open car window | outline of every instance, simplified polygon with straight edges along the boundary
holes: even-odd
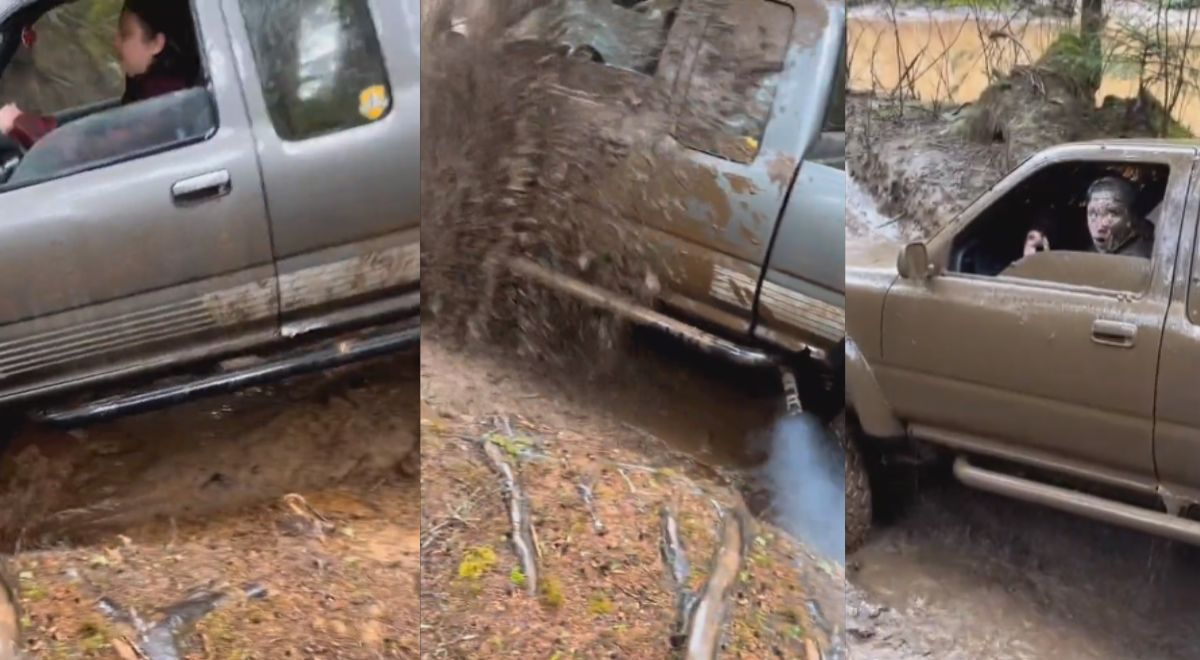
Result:
[[[1124,254],[1096,253],[1087,226],[1087,190],[1094,181],[1107,176],[1118,176],[1130,182],[1135,190],[1133,216],[1153,229],[1162,211],[1162,204],[1172,171],[1169,165],[1154,163],[1104,162],[1058,162],[1032,174],[1007,192],[971,222],[953,241],[947,271],[966,274],[1133,293],[1145,292],[1151,279],[1152,259]],[[1049,249],[1025,255],[1026,237],[1032,229],[1046,237]]]
[[[207,88],[192,88],[82,118],[51,132],[28,152],[3,188],[8,189],[40,182],[178,147],[205,139],[215,132],[217,123],[213,101]]]
[[[76,0],[54,8],[39,18],[33,28],[34,41],[29,45],[18,45],[0,80],[0,97],[5,103],[13,102],[23,109],[41,114],[57,114],[63,111],[120,97],[124,84],[124,77],[112,51],[122,0]]]

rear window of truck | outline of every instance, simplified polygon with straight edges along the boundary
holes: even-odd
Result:
[[[390,90],[378,36],[367,0],[298,0],[282,3],[272,0],[241,0],[241,6],[268,111],[276,131],[283,139],[295,141],[356,127],[382,118],[390,109]]]
[[[750,162],[756,157],[773,107],[780,75],[783,70],[794,21],[794,12],[790,6],[771,0],[744,0],[728,4],[721,15],[711,17],[704,28],[685,103],[676,121],[675,137],[690,147],[733,161]]]

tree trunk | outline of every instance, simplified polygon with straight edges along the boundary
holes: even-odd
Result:
[[[1081,0],[1081,17],[1080,34],[1086,50],[1088,64],[1094,71],[1087,81],[1093,94],[1098,90],[1101,82],[1102,72],[1103,51],[1101,43],[1104,27],[1103,0]]]

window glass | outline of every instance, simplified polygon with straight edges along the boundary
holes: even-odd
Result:
[[[385,65],[372,15],[366,0],[298,0],[282,3],[271,0],[242,0],[241,5],[268,110],[277,133],[286,140],[300,140],[335,131],[353,128],[380,119],[390,110],[391,100]]]
[[[203,88],[192,88],[82,118],[52,131],[34,145],[15,168],[4,187],[10,188],[48,180],[138,156],[176,147],[207,138],[216,129],[216,115],[209,92]]]
[[[948,271],[1131,292],[1143,292],[1149,284],[1158,219],[1171,171],[1167,165],[1140,163],[1067,162],[1055,164],[1029,176],[988,208],[954,239]],[[1100,181],[1120,187],[1120,231],[1113,230],[1113,245],[1099,249],[1089,226],[1089,200],[1099,199],[1097,191],[1112,188],[1096,182]]]
[[[793,22],[792,7],[770,0],[744,0],[729,3],[721,14],[708,22],[701,38],[700,49],[688,87],[687,98],[676,124],[676,137],[688,146],[731,160],[747,163],[756,156],[771,113],[780,74],[783,70]]]
[[[506,38],[517,41],[528,40],[548,42],[563,47],[564,51],[580,57],[587,57],[602,64],[651,76],[656,73],[670,30],[678,11],[680,0],[597,0],[589,3],[576,0],[554,0],[522,16],[507,32]]]

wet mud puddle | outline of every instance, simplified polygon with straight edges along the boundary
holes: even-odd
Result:
[[[867,546],[850,558],[848,628],[854,657],[888,660],[929,657],[1094,660],[1113,658],[1179,659],[1200,657],[1200,628],[1191,613],[1200,602],[1199,552],[1165,541],[973,491],[949,482],[932,486],[893,526],[877,529]]]

